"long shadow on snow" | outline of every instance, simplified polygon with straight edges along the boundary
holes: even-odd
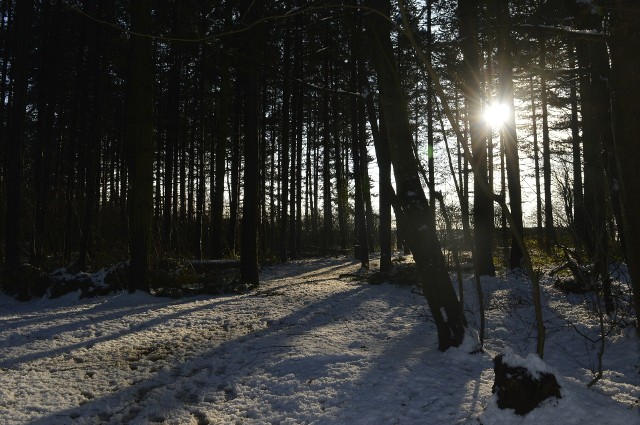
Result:
[[[472,404],[479,392],[481,375],[484,370],[491,367],[490,359],[482,355],[470,355],[459,349],[444,353],[437,351],[437,337],[435,326],[404,304],[404,298],[397,299],[392,296],[397,287],[383,293],[386,285],[381,285],[380,297],[387,301],[389,307],[380,311],[379,329],[372,328],[376,323],[369,323],[359,339],[364,345],[354,344],[346,348],[341,356],[314,356],[302,359],[298,358],[283,361],[278,366],[280,376],[285,376],[293,370],[307,370],[300,379],[312,381],[324,370],[344,369],[345,363],[357,378],[351,386],[341,386],[342,391],[336,392],[332,400],[327,400],[326,412],[319,418],[321,423],[393,423],[397,420],[415,423],[453,423],[466,418],[479,407]],[[395,338],[385,339],[398,319],[404,319],[409,323],[404,332],[396,333]],[[455,405],[469,404],[467,413],[460,409],[453,411],[449,408],[451,398],[457,398],[461,401]],[[390,406],[395,402],[402,417],[385,417]],[[380,348],[379,353],[372,356],[362,355],[360,351]],[[313,383],[315,391],[323,392],[329,384],[322,385]],[[418,302],[423,301],[422,296],[416,294]]]
[[[191,384],[195,376],[201,374],[219,377],[219,385],[234,383],[238,378],[249,375],[255,368],[268,365],[253,364],[249,361],[234,365],[232,355],[244,352],[248,350],[284,345],[298,326],[308,331],[310,325],[319,327],[338,319],[327,316],[325,321],[313,318],[319,311],[331,310],[336,303],[348,297],[353,299],[350,305],[353,311],[357,308],[358,294],[368,290],[374,290],[374,287],[359,285],[347,291],[332,294],[317,302],[312,302],[284,317],[275,325],[267,329],[250,332],[235,339],[225,341],[213,348],[169,369],[165,368],[158,371],[151,377],[113,393],[91,399],[81,406],[60,411],[32,421],[31,424],[45,424],[68,423],[70,419],[94,417],[98,421],[117,420],[129,421],[135,419],[142,411],[136,406],[141,404],[158,418],[168,409],[163,403],[157,404],[145,405],[146,396],[155,390],[167,387],[179,389],[183,383]],[[189,410],[196,411],[198,407],[187,401],[181,401],[186,405],[192,405]],[[148,322],[160,323],[166,320],[166,316]],[[348,315],[349,311],[341,310],[342,315]],[[343,268],[352,265],[342,263]],[[200,306],[192,310],[198,310],[204,307]],[[326,280],[334,280],[333,275]],[[186,314],[182,311],[174,314]],[[224,391],[216,387],[216,391]],[[156,343],[162,344],[163,340]]]
[[[309,260],[303,260],[295,261],[275,267],[266,267],[261,275],[266,279],[274,281],[294,277],[310,277],[322,275],[349,266],[359,264],[359,261],[349,258],[320,257]],[[313,269],[300,274],[300,267],[309,268]]]
[[[235,301],[234,297],[225,296],[221,298],[214,298],[195,307],[172,312],[169,314],[155,317],[137,324],[135,329],[117,329],[115,334],[109,334],[108,321],[120,319],[125,316],[131,317],[135,315],[149,312],[150,307],[157,306],[161,309],[170,309],[182,305],[192,304],[196,299],[183,300],[169,305],[149,304],[142,306],[136,307],[131,310],[118,306],[112,311],[105,312],[100,315],[92,314],[88,317],[79,317],[77,321],[46,327],[46,336],[51,337],[61,332],[67,332],[71,333],[82,331],[87,324],[97,325],[108,334],[82,340],[77,343],[58,347],[48,350],[43,350],[14,358],[0,360],[0,367],[11,369],[22,363],[67,353],[79,348],[90,346],[145,331],[151,327],[192,312],[208,309]],[[35,340],[44,339],[41,335],[45,333],[40,330]]]

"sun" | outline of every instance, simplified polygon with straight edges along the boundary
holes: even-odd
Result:
[[[509,118],[510,114],[510,109],[508,105],[501,103],[494,103],[489,105],[484,112],[484,119],[487,125],[488,125],[492,128],[498,128],[502,126],[506,123]]]

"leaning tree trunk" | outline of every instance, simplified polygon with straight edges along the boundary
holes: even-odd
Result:
[[[385,117],[391,160],[393,165],[397,190],[397,201],[402,214],[401,219],[406,227],[406,237],[419,271],[422,288],[437,326],[439,345],[440,350],[459,345],[463,339],[464,328],[460,303],[455,293],[440,246],[427,198],[421,185],[417,159],[414,155],[406,101],[402,92],[398,71],[395,62],[390,36],[390,28],[387,20],[376,14],[368,14],[366,22],[370,33],[372,61],[377,74],[383,112]],[[387,0],[369,0],[365,4],[389,16],[391,3]]]
[[[636,219],[640,206],[640,186],[637,182],[637,169],[640,162],[640,150],[637,145],[640,138],[640,87],[637,83],[637,65],[640,61],[640,23],[637,18],[640,14],[640,4],[628,2],[623,6],[620,2],[610,1],[613,11],[611,23],[611,33],[609,40],[613,94],[612,102],[614,118],[613,122],[615,146],[620,182],[620,199],[625,233],[628,241],[636,241],[640,239],[640,221]],[[631,277],[636,315],[636,328],[640,333],[640,243],[627,243],[627,261]]]

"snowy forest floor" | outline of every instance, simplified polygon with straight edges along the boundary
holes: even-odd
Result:
[[[469,354],[478,343],[470,335],[459,348],[438,352],[435,327],[421,292],[411,285],[372,284],[344,277],[358,273],[358,263],[348,259],[321,259],[293,262],[263,269],[260,288],[242,295],[202,296],[180,299],[160,298],[141,293],[113,295],[79,300],[77,294],[22,303],[0,294],[0,422],[4,424],[162,424],[541,424],[640,424],[640,341],[632,326],[613,326],[606,340],[603,378],[591,388],[587,388],[597,364],[599,321],[593,312],[594,294],[566,295],[544,280],[544,315],[547,334],[545,361],[555,372],[561,386],[562,399],[549,399],[524,417],[498,409],[491,391],[493,380],[492,357],[506,349],[524,357],[535,350],[536,334],[529,282],[518,275],[483,278],[487,316],[487,332],[484,353]],[[472,278],[465,279],[465,307],[471,329],[478,329],[478,305]]]

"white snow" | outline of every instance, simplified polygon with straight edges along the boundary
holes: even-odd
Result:
[[[255,291],[242,295],[177,299],[155,298],[141,292],[80,300],[76,294],[21,303],[0,294],[0,422],[4,424],[150,424],[479,424],[640,424],[640,341],[632,327],[616,328],[609,335],[604,356],[604,376],[595,386],[588,388],[599,344],[585,339],[575,329],[595,340],[598,335],[598,320],[589,313],[589,295],[567,297],[546,284],[544,288],[545,319],[548,334],[544,361],[527,354],[535,350],[534,316],[526,280],[518,276],[483,279],[487,308],[487,331],[484,354],[468,354],[477,348],[477,304],[474,300],[473,278],[466,281],[466,307],[470,330],[462,346],[439,353],[435,329],[422,294],[415,288],[390,284],[372,285],[338,277],[358,273],[358,263],[347,259],[313,259],[268,268],[261,273],[262,285]],[[524,417],[498,408],[490,390],[493,382],[492,357],[510,349],[525,365],[554,370],[561,386],[562,400],[548,400]]]
[[[547,364],[535,353],[530,353],[524,358],[519,356],[510,349],[506,349],[503,353],[503,363],[512,367],[524,367],[534,379],[539,379],[541,373],[546,373],[555,374],[555,371]]]

